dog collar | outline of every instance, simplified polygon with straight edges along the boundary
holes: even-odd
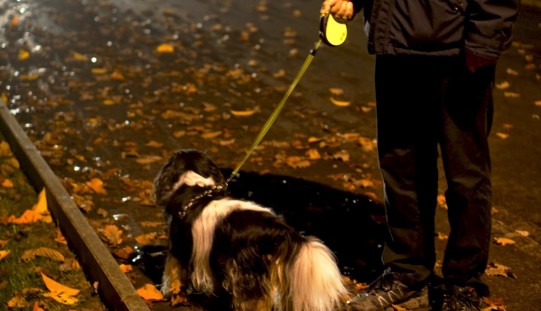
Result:
[[[188,203],[183,206],[181,211],[178,212],[179,217],[183,219],[186,214],[187,210],[193,206],[197,201],[205,197],[209,197],[213,196],[218,193],[225,191],[227,187],[227,182],[222,183],[217,185],[211,186],[206,190],[198,195],[192,198]]]

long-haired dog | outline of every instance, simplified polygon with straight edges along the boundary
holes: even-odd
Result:
[[[154,182],[154,198],[157,205],[164,208],[167,216],[170,244],[163,275],[162,292],[166,295],[186,294],[190,292],[201,293],[228,298],[229,309],[243,311],[284,310],[291,311],[329,311],[338,306],[347,293],[346,288],[332,252],[319,240],[314,237],[304,236],[298,233],[270,209],[251,202],[227,197],[225,180],[219,169],[204,153],[194,150],[180,150],[172,155],[163,166]]]

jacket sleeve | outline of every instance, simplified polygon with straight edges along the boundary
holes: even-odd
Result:
[[[490,59],[497,59],[502,51],[508,49],[511,44],[512,38],[512,27],[517,18],[520,4],[520,0],[466,0],[469,2],[466,10],[465,33],[465,48],[476,55]]]

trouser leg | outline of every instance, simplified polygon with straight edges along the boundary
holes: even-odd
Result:
[[[378,147],[379,164],[384,184],[385,206],[389,233],[383,252],[383,262],[395,272],[400,272],[402,281],[409,285],[415,285],[423,282],[431,275],[435,261],[434,240],[434,221],[438,182],[437,159],[438,125],[440,121],[438,106],[436,102],[440,92],[438,72],[431,63],[420,57],[378,56],[376,60],[376,90]]]
[[[492,121],[493,101],[492,94],[493,88],[495,67],[485,67],[473,74],[462,70],[457,70],[450,76],[447,87],[443,113],[443,132],[441,144],[442,156],[448,188],[446,192],[446,199],[448,207],[448,216],[451,230],[443,263],[443,273],[446,281],[459,284],[476,283],[487,266],[491,229],[491,200],[490,161],[488,139]]]

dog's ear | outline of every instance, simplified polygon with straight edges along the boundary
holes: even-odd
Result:
[[[153,198],[156,205],[160,206],[164,206],[168,204],[169,198],[181,176],[186,172],[191,171],[205,178],[212,178],[216,184],[224,182],[224,177],[215,163],[211,161],[209,157],[204,153],[196,150],[187,149],[185,150],[181,150],[171,155],[159,172],[153,184]]]

